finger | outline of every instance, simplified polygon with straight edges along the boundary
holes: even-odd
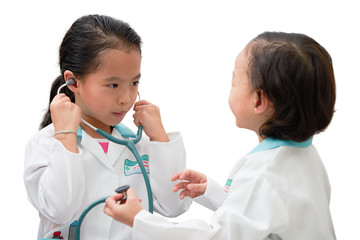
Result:
[[[52,100],[51,103],[52,105],[57,102],[66,95],[64,94],[58,94],[60,95],[56,95]]]
[[[153,105],[147,104],[142,104],[144,105],[140,105],[134,106],[133,110],[136,112],[138,112],[142,110],[151,106]]]
[[[176,184],[173,189],[173,192],[176,192],[180,189],[188,189],[188,186],[189,182],[181,182],[177,184]]]
[[[135,109],[135,108],[143,105],[147,105],[152,104],[146,100],[139,100],[141,101],[137,101],[134,105],[134,111]]]
[[[116,202],[120,200],[124,197],[124,194],[122,193],[117,194],[113,195],[113,197]]]
[[[114,195],[109,197],[108,197],[105,202],[105,206],[104,210],[105,212],[105,207],[107,212],[105,213],[109,215],[110,213],[111,215],[112,210],[117,203],[117,201]]]
[[[174,174],[171,179],[171,181],[175,181],[179,179],[180,175],[184,172],[179,172],[175,174]]]
[[[138,101],[134,104],[138,106],[142,105],[146,105],[151,104],[150,102],[144,99]]]
[[[62,93],[55,95],[56,96],[52,99],[57,99],[57,100],[62,98],[66,96],[66,94],[65,93]]]
[[[137,199],[137,196],[135,190],[133,188],[129,188],[126,192],[128,200],[129,199]]]
[[[110,207],[109,208],[109,204],[107,201],[103,210],[104,212],[104,213],[111,217],[113,216],[113,213]]]
[[[141,125],[142,121],[144,117],[143,114],[139,114],[138,112],[136,113],[134,113],[133,116],[135,125]]]
[[[188,184],[187,189],[192,192],[203,192],[201,193],[205,192],[206,188],[206,184]]]
[[[177,173],[172,176],[171,180],[173,181],[180,180],[184,180],[189,173],[190,170],[184,170],[186,171],[182,171]]]
[[[134,106],[134,110],[136,113],[139,112],[159,112],[159,107],[153,104],[149,103],[147,104],[138,105]]]
[[[183,172],[182,173],[179,177],[179,180],[191,180],[193,176],[192,177],[192,173],[193,171],[189,169],[187,170],[186,170]]]
[[[53,106],[55,103],[55,105],[68,103],[72,103],[69,97],[65,95],[61,96],[60,96],[57,98],[56,99],[54,98],[52,102]]]
[[[180,194],[179,196],[182,201],[186,196],[190,196],[190,191],[188,190],[183,190]]]
[[[113,216],[111,215],[112,213],[109,208],[105,205],[104,210],[103,208],[104,213],[111,217]]]
[[[136,126],[139,127],[141,125],[142,125],[140,120],[134,119],[134,121],[133,121]]]
[[[70,101],[70,99],[68,100],[61,100],[64,104],[64,106],[69,107],[73,107],[74,105],[77,106],[75,104]]]

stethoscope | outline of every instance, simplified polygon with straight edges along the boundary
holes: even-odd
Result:
[[[140,125],[138,129],[136,138],[128,140],[119,139],[98,128],[95,127],[83,119],[81,117],[81,121],[102,136],[107,139],[113,142],[121,145],[125,145],[132,153],[135,157],[140,168],[145,182],[148,196],[149,210],[150,213],[153,213],[153,203],[152,192],[148,176],[139,154],[136,149],[135,144],[139,142],[142,136],[142,126]],[[80,230],[82,222],[87,213],[94,207],[99,204],[104,202],[108,197],[99,200],[91,204],[88,208],[83,211],[78,220],[76,226],[75,235],[75,239],[78,240],[80,239]],[[57,94],[59,94],[62,88],[75,84],[75,79],[71,78],[57,89]],[[129,184],[115,189],[115,192],[125,194],[121,201],[126,199],[125,191],[129,188]],[[140,96],[138,92],[139,99]],[[70,240],[70,235],[68,239]]]

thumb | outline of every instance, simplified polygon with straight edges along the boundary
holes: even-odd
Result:
[[[118,199],[116,196],[112,195],[113,196],[108,197],[105,202],[104,212],[108,215],[111,216],[113,215],[113,209],[116,208]]]
[[[205,191],[207,187],[207,183],[203,183],[199,184],[190,184],[187,186],[188,190],[189,190],[193,192],[205,192]]]
[[[133,188],[129,188],[126,193],[128,199],[137,199],[137,196],[135,190]]]

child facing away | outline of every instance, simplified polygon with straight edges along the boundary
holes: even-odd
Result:
[[[123,194],[113,195],[107,199],[104,212],[115,219],[133,227],[133,240],[148,239],[168,239],[170,235],[172,240],[225,239],[260,240],[258,239],[325,240],[336,239],[329,208],[330,196],[330,185],[325,168],[312,142],[314,135],[326,129],[333,117],[336,91],[331,57],[326,50],[313,39],[302,34],[275,32],[265,32],[253,39],[237,56],[233,73],[231,92],[229,98],[229,105],[236,119],[236,127],[253,130],[259,138],[259,145],[235,164],[226,183],[225,190],[205,175],[192,170],[187,170],[174,175],[172,180],[185,180],[175,185],[174,191],[182,190],[179,198],[187,196],[194,198],[199,196],[196,201],[215,211],[210,225],[203,221],[197,220],[174,224],[162,217],[149,214],[139,203],[134,189],[129,189],[127,193],[128,198],[124,204],[115,203]]]
[[[120,139],[134,138],[132,131],[120,123],[128,111],[133,108],[135,112],[134,121],[137,126],[142,125],[146,135],[135,145],[143,162],[152,186],[155,211],[166,216],[176,216],[187,210],[191,201],[183,202],[172,192],[173,184],[170,179],[176,172],[185,170],[185,151],[180,133],[165,134],[158,107],[144,100],[136,102],[140,77],[141,53],[141,38],[128,24],[107,16],[89,15],[77,19],[65,35],[59,50],[59,59],[61,74],[54,82],[51,89],[49,109],[45,115],[40,127],[40,131],[31,138],[26,148],[24,180],[30,201],[39,212],[40,222],[38,237],[50,238],[54,237],[67,239],[70,225],[78,219],[83,210],[95,201],[112,194],[117,187],[127,184],[131,185],[143,199],[144,209],[148,208],[148,199],[144,180],[134,156],[125,146],[108,141],[82,122],[81,118],[96,127]],[[103,205],[93,209],[85,218],[81,228],[81,239],[131,239],[131,228],[113,220],[103,213]],[[64,93],[56,94],[59,87],[71,78],[73,82]]]

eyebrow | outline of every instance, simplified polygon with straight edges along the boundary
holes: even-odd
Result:
[[[114,81],[122,81],[124,80],[117,77],[108,77],[110,78],[106,78],[105,81],[109,82]],[[139,74],[134,77],[134,78],[129,81],[132,81],[138,79],[142,78],[141,77],[141,73],[139,73]]]

